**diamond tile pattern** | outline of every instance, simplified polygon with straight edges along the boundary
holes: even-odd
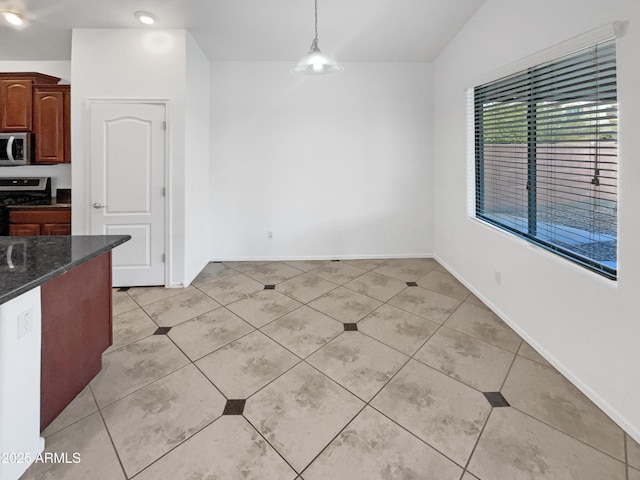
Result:
[[[400,281],[375,272],[369,272],[345,284],[346,287],[362,294],[384,302],[388,301],[408,285]]]
[[[245,416],[260,432],[273,447],[298,471],[304,469],[313,459],[347,424],[364,406],[363,402],[347,391],[307,364],[302,363],[294,368],[249,399],[245,408]]]
[[[600,480],[604,479],[625,480],[624,464],[512,408],[500,408],[493,411],[468,467],[469,471],[481,479],[496,479],[527,480],[534,479],[557,480],[563,479]]]
[[[412,359],[375,398],[371,405],[459,464],[464,466],[478,439],[491,410],[490,406],[482,394],[441,373],[421,364]]]
[[[303,272],[282,262],[269,262],[265,263],[251,263],[246,266],[242,265],[235,267],[246,275],[265,285],[278,284],[303,273]]]
[[[343,324],[307,306],[303,306],[262,328],[261,331],[300,357],[305,358],[324,345],[343,331]]]
[[[222,415],[243,415],[244,407],[246,403],[246,399],[231,399],[227,401]]]
[[[154,335],[124,347],[111,353],[104,355],[102,369],[95,378],[91,381],[90,386],[99,407],[101,408],[151,383],[188,364],[189,360],[174,344],[166,335]]]
[[[263,284],[256,281],[245,275],[238,274],[201,286],[200,290],[221,304],[226,305],[246,297],[264,288]]]
[[[353,332],[340,335],[308,358],[307,362],[364,400],[369,401],[402,366],[409,359],[405,355],[359,332]]]
[[[301,303],[286,296],[274,290],[261,290],[243,299],[228,305],[227,308],[241,318],[255,327],[259,328],[301,306]]]
[[[370,407],[367,407],[329,446],[310,467],[304,474],[306,480],[356,480],[389,479],[419,479],[458,480],[462,471],[461,468]]]
[[[446,295],[463,300],[470,294],[470,291],[455,278],[451,274],[434,269],[417,281],[417,284],[422,287]]]
[[[484,392],[485,397],[492,407],[497,408],[508,407],[510,406],[504,397],[500,392]]]
[[[136,480],[220,479],[235,479],[241,473],[243,480],[293,480],[298,476],[253,427],[241,416],[223,416],[179,446],[136,477]]]
[[[525,358],[517,357],[501,392],[512,406],[543,421],[553,427],[606,453],[620,460],[624,460],[624,436],[622,430],[590,401],[574,386],[557,372]]]
[[[151,384],[113,404],[103,410],[104,419],[127,475],[132,476],[137,473],[220,416],[226,403],[219,391],[191,364]]]
[[[627,435],[626,437],[627,449],[628,461],[630,466],[636,469],[640,470],[640,445]]]
[[[306,303],[336,288],[336,284],[323,279],[315,275],[307,273],[294,278],[282,283],[277,286],[277,290],[301,302]]]
[[[393,298],[388,303],[391,305],[414,314],[418,315],[437,323],[443,323],[456,309],[462,303],[460,300],[425,289],[421,288],[407,288]]]
[[[57,432],[99,410],[89,387],[87,385],[71,402],[42,433],[42,437],[48,437]]]
[[[412,281],[416,281],[437,266],[437,262],[432,259],[392,259],[387,261],[381,266],[373,271],[396,279],[405,282]]]
[[[256,331],[199,360],[196,364],[222,392],[228,398],[247,398],[283,373],[299,361],[297,357],[259,331]]]
[[[58,479],[79,480],[91,479],[100,480],[123,480],[127,478],[119,464],[115,449],[110,439],[100,414],[96,412],[61,431],[47,438],[45,452],[61,454],[68,453],[69,463],[44,462],[35,464],[29,468],[21,480]],[[82,461],[74,464],[72,454],[78,452]]]
[[[142,339],[154,333],[158,327],[151,319],[140,307],[136,309],[119,315],[113,316],[113,343],[108,352]]]
[[[335,319],[344,323],[354,323],[360,320],[372,311],[382,305],[381,301],[376,300],[343,287],[340,287],[324,295],[309,303],[309,306]]]
[[[114,344],[103,356],[103,369],[45,431],[47,452],[81,452],[82,463],[39,463],[30,467],[22,479],[157,479],[206,478],[263,480],[378,479],[429,479],[457,480],[522,479],[640,480],[640,447],[434,259],[395,259],[271,262],[210,262],[189,288],[132,287],[127,290],[113,289]],[[511,405],[495,409],[489,401],[503,399]]]
[[[331,262],[310,271],[314,275],[318,276],[335,284],[341,285],[349,281],[366,273],[366,270],[357,267],[346,263],[338,262]]]
[[[516,353],[520,347],[521,341],[520,337],[492,312],[488,309],[464,302],[446,322],[446,326],[511,352]]]
[[[187,321],[172,328],[168,335],[185,354],[193,361],[204,356],[253,331],[253,327],[229,311],[225,308],[221,308]]]
[[[380,307],[358,323],[358,330],[408,355],[413,355],[438,328],[438,324],[419,316],[409,313],[387,304]]]
[[[506,377],[515,356],[514,354],[459,332],[442,326],[438,332],[431,337],[415,356],[416,359],[464,383],[481,391],[499,391]]]
[[[139,306],[144,306],[184,293],[196,290],[192,287],[188,287],[184,289],[156,287],[133,287],[128,290],[129,295]]]
[[[143,308],[159,326],[171,327],[202,314],[220,307],[218,303],[197,289],[194,289],[145,306]]]
[[[200,287],[209,283],[229,277],[237,273],[237,272],[225,264],[214,262],[210,262],[196,278],[193,282],[194,287]]]

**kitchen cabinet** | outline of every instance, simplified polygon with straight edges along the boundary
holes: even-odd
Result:
[[[32,207],[28,209],[18,209],[9,211],[9,236],[70,235],[71,235],[71,209],[68,207],[56,207],[38,208]]]
[[[20,72],[18,73],[0,73],[0,132],[31,132],[33,128],[33,87],[35,84],[50,85],[58,84],[60,78],[31,72]]]
[[[30,224],[14,224],[10,225],[10,236],[40,236],[40,224]]]
[[[33,95],[33,130],[35,138],[34,143],[34,151],[33,164],[50,164],[69,163],[71,158],[70,149],[70,85],[35,85]]]
[[[40,226],[40,234],[45,236],[58,235],[71,235],[71,227],[70,223],[45,223]]]

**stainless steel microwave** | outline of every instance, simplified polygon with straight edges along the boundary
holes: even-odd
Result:
[[[30,153],[30,133],[0,133],[0,166],[11,166],[26,165],[29,163]]]

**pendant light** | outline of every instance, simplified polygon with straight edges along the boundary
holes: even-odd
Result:
[[[315,36],[309,51],[298,63],[291,71],[296,74],[307,75],[323,75],[342,72],[344,68],[338,64],[334,58],[329,55],[322,53],[318,45],[318,0],[315,0]]]

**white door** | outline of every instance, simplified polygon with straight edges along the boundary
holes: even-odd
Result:
[[[131,235],[132,239],[113,251],[113,286],[136,286],[165,285],[165,134],[165,106],[161,104],[102,102],[91,103],[90,172],[91,179],[90,206],[91,234],[120,235]]]

